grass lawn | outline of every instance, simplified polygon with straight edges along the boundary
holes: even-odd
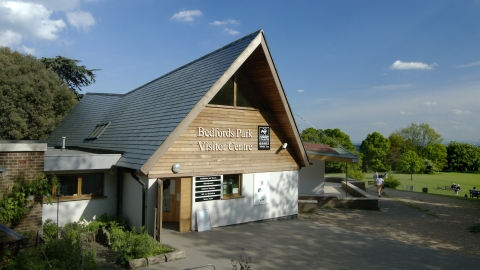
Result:
[[[404,185],[412,186],[413,185],[416,192],[422,192],[422,188],[428,188],[428,193],[447,195],[453,195],[455,191],[436,189],[439,186],[446,186],[450,187],[453,183],[459,184],[461,188],[459,192],[459,196],[463,197],[466,193],[469,197],[469,190],[475,187],[480,191],[480,174],[472,173],[442,173],[444,172],[436,174],[413,174],[413,180],[410,180],[410,174],[393,174],[396,180],[400,181],[402,185],[398,186],[397,189],[402,190]],[[364,181],[373,180],[373,173],[366,173]],[[345,177],[345,174],[326,174],[326,177],[330,176]]]

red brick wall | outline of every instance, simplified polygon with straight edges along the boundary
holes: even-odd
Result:
[[[15,176],[21,176],[28,180],[33,180],[39,175],[43,173],[44,163],[44,152],[0,152],[0,166],[6,171],[2,174],[0,174],[0,193],[2,197],[6,192],[7,188],[11,188],[14,182]],[[30,231],[39,231],[42,227],[42,205],[39,203],[32,203],[30,206],[30,211],[26,218],[13,227],[17,231],[29,230]]]

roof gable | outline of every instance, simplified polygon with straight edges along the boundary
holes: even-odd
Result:
[[[87,93],[72,111],[50,136],[48,140],[49,146],[57,146],[61,144],[61,136],[67,136],[66,146],[87,149],[120,152],[124,153],[117,166],[139,170],[146,174],[187,127],[216,94],[231,76],[245,63],[249,62],[254,65],[249,59],[253,55],[263,55],[263,66],[270,71],[269,79],[275,82],[269,91],[271,96],[282,102],[282,106],[272,102],[271,110],[284,116],[288,120],[282,120],[282,127],[293,141],[297,142],[295,148],[301,164],[305,166],[307,159],[298,132],[263,35],[263,31],[257,31],[158,78],[124,95],[96,94]],[[94,140],[84,140],[97,124],[111,122],[101,136]]]

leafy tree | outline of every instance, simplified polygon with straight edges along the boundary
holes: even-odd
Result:
[[[478,171],[480,168],[480,149],[476,146],[471,144],[452,141],[447,147],[447,155],[448,169],[451,171]]]
[[[446,166],[447,162],[447,149],[445,145],[443,144],[432,144],[426,147],[426,158],[431,161],[436,169],[436,171],[441,171]]]
[[[368,134],[366,139],[361,142],[360,151],[363,156],[363,171],[367,172],[371,170],[382,171],[387,171],[387,154],[390,148],[390,141],[381,134],[377,132],[373,132],[372,134]]]
[[[438,133],[427,124],[424,123],[420,124],[413,123],[409,126],[401,129],[395,132],[401,136],[405,139],[405,146],[404,146],[406,150],[414,150],[421,158],[426,158],[427,156],[426,148],[431,145],[440,144],[444,141],[439,133]]]
[[[355,148],[348,135],[337,128],[333,129],[326,129],[324,130],[320,129],[308,128],[303,130],[301,136],[303,141],[308,142],[328,145],[335,148],[343,148],[349,152],[356,153]],[[334,173],[345,172],[345,167],[344,163],[335,162],[331,162],[327,161],[325,164],[326,168],[326,173]]]
[[[74,94],[70,91],[66,85],[60,84],[57,76],[54,72],[47,70],[43,64],[34,57],[30,55],[25,55],[12,51],[8,48],[0,46],[0,140],[41,140],[46,139],[51,132],[74,106],[77,102]]]
[[[398,164],[401,171],[410,173],[411,175],[411,179],[413,179],[413,173],[420,172],[423,168],[423,162],[422,158],[419,157],[415,151],[411,150],[410,150],[401,156]]]
[[[84,66],[76,65],[82,61],[67,58],[60,56],[55,57],[57,58],[41,58],[40,61],[49,69],[53,70],[57,74],[61,81],[65,84],[74,92],[78,100],[84,95],[79,95],[77,91],[81,91],[81,87],[87,86],[95,82],[95,76],[94,71],[98,71],[100,69],[93,69],[89,70]]]
[[[398,162],[405,151],[405,140],[403,137],[396,133],[392,133],[389,137],[390,144],[390,148],[388,152],[386,157],[387,163],[390,167],[392,170],[396,171],[398,166]]]

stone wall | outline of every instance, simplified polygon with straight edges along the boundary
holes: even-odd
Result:
[[[44,165],[44,156],[47,148],[46,143],[35,141],[0,141],[0,166],[5,171],[0,176],[0,192],[1,196],[5,195],[8,189],[12,187],[16,177],[21,177],[29,182],[38,176],[43,173]],[[26,218],[18,224],[13,224],[13,229],[17,231],[39,231],[42,227],[42,206],[41,202],[34,202],[29,205],[30,211]]]

